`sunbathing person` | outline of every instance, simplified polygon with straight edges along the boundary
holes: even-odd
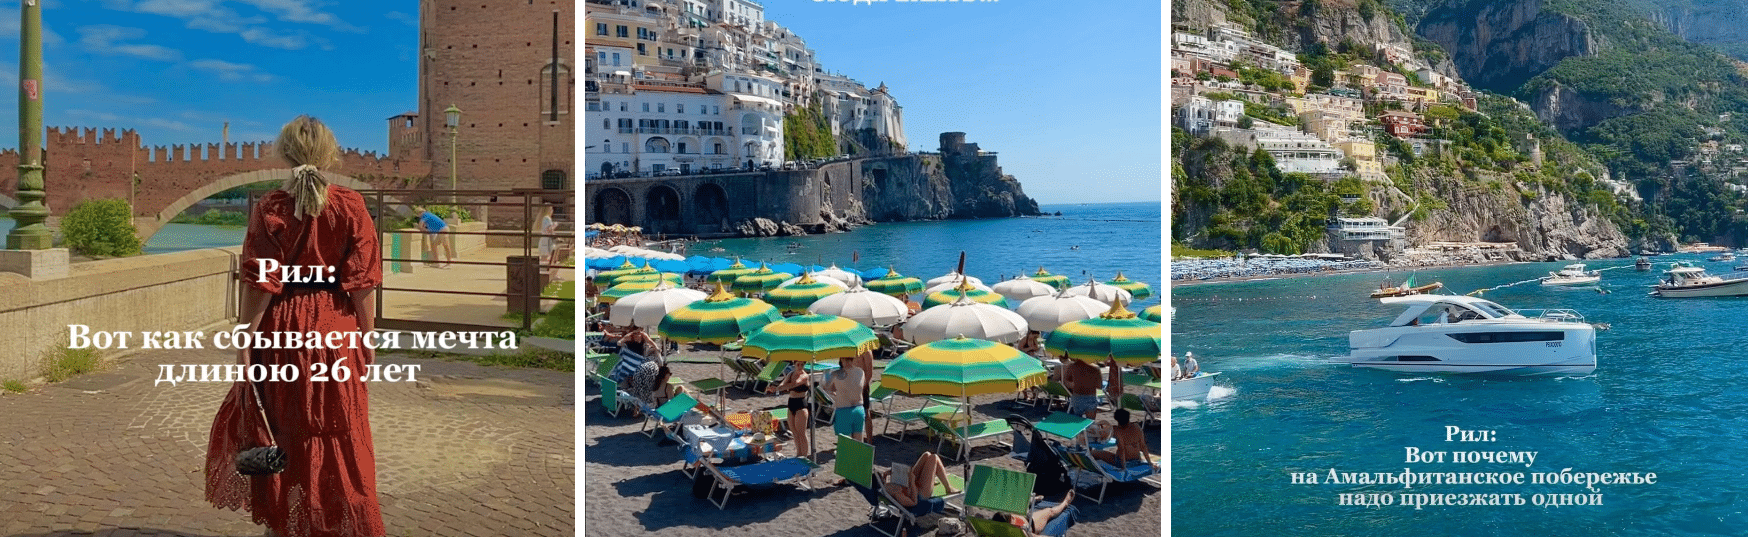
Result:
[[[947,494],[954,494],[959,491],[953,488],[948,480],[948,475],[940,458],[932,452],[924,451],[911,467],[903,485],[891,482],[892,469],[882,473],[882,485],[895,500],[903,507],[910,508],[921,502],[934,497],[933,486],[935,482],[940,482]]]
[[[1158,469],[1159,467],[1148,452],[1148,447],[1141,426],[1130,421],[1130,411],[1118,408],[1114,413],[1117,425],[1112,434],[1118,442],[1113,451],[1093,450],[1089,454],[1099,460],[1120,468],[1127,466],[1130,461],[1145,461]]]
[[[1040,341],[1040,332],[1036,331],[1029,331],[1026,337],[1016,345],[1016,349],[1031,356],[1039,356],[1038,353],[1042,352],[1044,348]]]
[[[1029,510],[1029,516],[1023,517],[1007,513],[995,513],[991,519],[1007,522],[1021,528],[1025,536],[1032,537],[1064,537],[1075,522],[1077,512],[1072,503],[1075,492],[1072,488],[1062,500],[1055,502],[1041,498],[1035,502]]]

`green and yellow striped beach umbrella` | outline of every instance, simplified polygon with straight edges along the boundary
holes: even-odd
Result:
[[[972,288],[968,283],[963,281],[959,286],[953,289],[941,291],[928,295],[921,306],[926,309],[939,305],[953,303],[963,295],[970,300],[979,303],[990,304],[1005,308],[1009,306],[1007,299],[999,293]]]
[[[734,341],[771,323],[782,319],[781,313],[770,305],[758,299],[740,298],[730,295],[719,282],[716,292],[704,300],[690,304],[667,314],[658,326],[658,333],[663,337],[682,342],[701,342],[721,344]]]
[[[1162,320],[1163,306],[1158,304],[1145,309],[1137,317],[1147,320],[1159,323]]]
[[[610,284],[615,281],[616,278],[634,273],[641,268],[631,263],[630,258],[614,269],[600,272],[596,276],[597,281],[605,285]]]
[[[793,278],[793,274],[781,272],[774,272],[763,263],[759,269],[736,278],[731,290],[740,293],[763,293],[777,287],[786,280]]]
[[[1130,280],[1120,271],[1114,279],[1105,283],[1109,285],[1123,289],[1130,292],[1132,300],[1142,300],[1152,296],[1152,292],[1150,288],[1146,283]]]
[[[872,330],[850,319],[831,315],[809,314],[786,318],[771,323],[748,335],[742,350],[742,356],[761,359],[806,362],[852,358],[879,347],[879,340]]]
[[[649,273],[635,273],[622,276],[612,282],[616,285],[628,283],[642,282],[663,280],[674,283],[677,287],[685,285],[684,275],[670,272],[659,273],[651,272]]]
[[[707,276],[707,281],[712,282],[721,282],[727,284],[731,284],[740,276],[754,271],[740,262],[739,258],[728,268],[716,271]]]
[[[1052,286],[1060,290],[1067,288],[1070,285],[1068,276],[1057,275],[1050,273],[1040,266],[1038,270],[1032,275],[1029,278]]]
[[[598,298],[598,303],[605,304],[613,304],[619,299],[637,293],[652,290],[661,282],[657,278],[649,280],[616,284],[603,291]]]
[[[913,277],[906,277],[891,269],[886,275],[880,278],[864,282],[864,287],[872,291],[892,296],[901,297],[923,291],[925,287],[923,280]]]
[[[764,300],[786,313],[806,313],[809,306],[820,299],[844,291],[844,289],[832,284],[814,280],[810,274],[805,274],[794,283],[776,288],[766,293]]]
[[[1162,324],[1140,318],[1123,307],[1123,303],[1115,301],[1110,310],[1098,317],[1064,324],[1052,331],[1045,343],[1046,351],[1053,356],[1062,356],[1087,362],[1100,363],[1110,357],[1122,364],[1135,365],[1153,362],[1161,358]]]
[[[1040,361],[1010,346],[980,339],[960,337],[932,342],[913,348],[886,365],[881,378],[881,386],[893,388],[912,395],[937,395],[963,397],[1013,392],[1045,384],[1048,374]]]

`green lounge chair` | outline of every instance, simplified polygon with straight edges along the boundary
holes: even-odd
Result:
[[[966,426],[952,427],[930,415],[925,415],[924,419],[929,428],[939,436],[937,452],[942,453],[941,447],[944,442],[953,441],[957,447],[955,452],[958,456],[955,460],[966,460],[970,454],[972,441],[1009,434],[1011,430],[1006,420],[1000,419],[974,423]]]
[[[881,436],[893,437],[898,441],[903,441],[905,434],[910,426],[923,423],[925,416],[954,411],[955,407],[943,405],[924,406],[914,410],[884,413],[885,420]],[[901,426],[898,437],[894,437],[889,434],[888,429],[895,422],[900,422]]]
[[[974,465],[966,489],[965,504],[968,509],[975,507],[1028,517],[1031,504],[1032,492],[1037,476],[1033,474],[981,465]],[[1009,523],[969,514],[967,520],[975,535],[987,537],[1024,537],[1025,533],[1019,528]]]
[[[753,387],[752,391],[756,393],[761,393],[771,385],[782,379],[788,365],[788,362],[773,360],[764,367],[756,372],[753,378]],[[757,367],[757,362],[749,362],[749,367]]]
[[[1147,461],[1131,461],[1125,468],[1119,468],[1094,458],[1086,451],[1066,449],[1061,452],[1073,473],[1096,476],[1099,480],[1099,492],[1097,496],[1083,494],[1078,487],[1077,494],[1093,500],[1097,503],[1103,503],[1104,495],[1109,484],[1114,483],[1144,482],[1160,487],[1162,482],[1154,478],[1157,474],[1152,464]]]
[[[619,399],[618,383],[608,378],[604,377],[600,379],[600,392],[601,404],[605,412],[613,417],[618,417],[622,409],[627,406],[626,402]]]
[[[942,501],[934,501],[911,508],[904,507],[877,480],[874,469],[874,447],[870,444],[854,440],[844,435],[837,435],[838,441],[835,455],[834,472],[860,488],[871,503],[870,525],[877,531],[889,537],[896,537],[907,525],[916,526],[919,518],[951,505],[938,484],[934,496]],[[890,532],[881,526],[880,521],[882,512],[892,512],[898,514],[898,520]],[[950,473],[950,480],[963,491],[953,496],[958,497],[964,494],[964,482],[956,481]]]
[[[1134,413],[1141,413],[1143,417],[1142,423],[1145,424],[1156,419],[1156,415],[1152,410],[1148,409],[1142,400],[1137,394],[1125,393],[1120,396],[1120,405],[1121,407]]]
[[[691,394],[681,393],[672,398],[666,403],[655,409],[647,409],[644,413],[646,419],[639,432],[645,432],[646,436],[653,438],[658,429],[668,436],[684,443],[676,433],[675,428],[682,417],[699,403]],[[644,431],[654,420],[658,426],[649,429],[649,433]]]

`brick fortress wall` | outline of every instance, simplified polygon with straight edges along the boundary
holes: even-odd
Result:
[[[135,216],[153,216],[184,195],[224,177],[244,172],[290,167],[273,152],[273,143],[217,143],[145,147],[136,131],[71,127],[64,128],[50,127],[44,137],[46,202],[54,215],[63,215],[81,200],[103,198],[129,199],[129,177],[137,171],[141,182],[136,191]],[[398,159],[347,149],[340,167],[332,171],[385,188],[423,187],[432,167],[428,162]],[[0,192],[16,193],[19,156],[15,149],[0,150]]]

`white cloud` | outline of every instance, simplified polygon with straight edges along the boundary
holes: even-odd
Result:
[[[274,77],[270,74],[257,71],[256,66],[248,64],[234,63],[216,59],[202,59],[190,62],[189,66],[198,70],[208,71],[217,75],[221,80],[232,81],[252,80],[258,82],[272,81]]]
[[[341,31],[354,32],[364,32],[363,28],[346,23],[333,14],[321,11],[315,8],[326,3],[307,0],[238,0],[242,3],[253,6],[262,11],[273,14],[281,21],[324,25]]]
[[[76,31],[81,35],[80,44],[94,52],[132,56],[148,59],[167,61],[181,60],[182,55],[178,50],[157,45],[120,43],[124,40],[136,40],[147,35],[144,29],[106,25],[93,25],[76,28]]]
[[[300,50],[309,45],[309,39],[301,33],[291,34],[259,27],[253,27],[242,30],[239,34],[246,42],[259,45],[288,50]]]
[[[418,27],[418,21],[416,16],[398,11],[391,11],[385,14],[385,18],[411,26]]]
[[[76,119],[89,120],[111,124],[121,124],[114,126],[131,127],[143,125],[184,132],[201,132],[205,130],[186,123],[169,119],[153,117],[136,117],[124,116],[108,112],[83,109],[70,109],[63,112],[68,116]]]

